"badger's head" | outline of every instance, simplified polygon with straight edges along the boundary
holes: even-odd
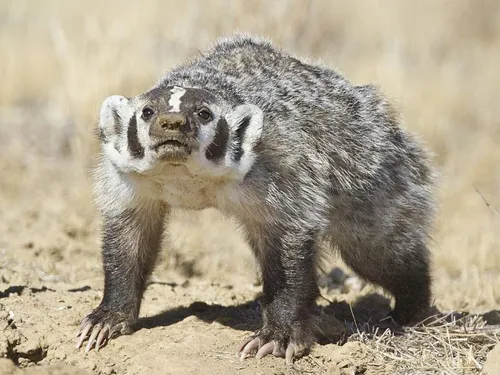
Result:
[[[263,113],[257,106],[250,104],[232,106],[206,89],[172,86],[155,88],[134,98],[128,98],[116,95],[108,97],[101,106],[99,132],[104,155],[121,171],[147,174],[169,164],[184,164],[195,172],[220,176],[243,177],[251,167],[255,157],[253,149],[260,138],[262,131]]]

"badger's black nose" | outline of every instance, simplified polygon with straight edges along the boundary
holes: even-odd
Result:
[[[179,131],[183,133],[187,133],[189,131],[189,127],[187,125],[187,121],[185,116],[179,113],[169,113],[165,114],[162,114],[157,117],[154,122],[151,126],[150,131],[150,135],[159,137],[163,137],[166,133],[174,131]]]

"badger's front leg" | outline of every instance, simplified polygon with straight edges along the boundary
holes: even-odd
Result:
[[[312,326],[313,309],[315,305],[315,301],[319,293],[316,278],[316,238],[314,232],[295,228],[267,230],[266,236],[259,239],[259,234],[249,240],[259,261],[262,270],[263,284],[263,327],[241,345],[238,352],[242,359],[256,351],[256,357],[261,358],[269,354],[286,358],[288,365],[292,362],[293,357],[299,357],[306,353],[314,342]]]
[[[78,335],[76,348],[81,346],[88,334],[91,334],[86,349],[87,353],[94,344],[97,351],[103,342],[119,335],[132,333],[134,323],[138,317],[141,301],[148,277],[151,273],[161,245],[164,218],[166,211],[165,205],[161,202],[136,199],[127,207],[113,212],[109,210],[103,214],[104,223],[102,253],[104,273],[104,294],[100,305],[82,321]]]

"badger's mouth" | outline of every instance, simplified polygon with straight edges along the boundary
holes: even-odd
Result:
[[[157,152],[158,156],[162,159],[172,159],[176,160],[178,159],[187,157],[191,152],[191,146],[187,140],[182,139],[175,137],[170,137],[167,139],[163,139],[153,145],[152,149]]]
[[[187,144],[175,139],[170,139],[161,142],[154,146],[155,149],[158,150],[164,146],[176,148],[187,147],[189,146]]]

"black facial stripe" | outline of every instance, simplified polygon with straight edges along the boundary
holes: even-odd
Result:
[[[114,124],[114,129],[116,134],[119,135],[121,134],[122,130],[122,121],[121,117],[118,112],[115,108],[112,109],[112,113]]]
[[[235,138],[233,148],[233,152],[234,160],[239,162],[244,152],[242,148],[242,143],[243,145],[246,130],[248,127],[250,123],[250,117],[245,117],[241,122],[238,127],[235,133]]]
[[[216,133],[212,142],[208,147],[206,151],[205,155],[208,160],[212,160],[222,158],[225,154],[227,146],[229,135],[229,130],[228,125],[225,119],[221,118],[217,124]]]
[[[135,158],[143,158],[145,152],[143,147],[140,143],[138,137],[138,133],[136,116],[135,112],[129,122],[127,133],[128,148],[131,154]]]

